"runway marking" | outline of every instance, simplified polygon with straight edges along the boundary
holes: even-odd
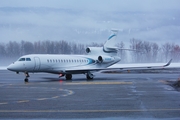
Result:
[[[30,101],[28,100],[20,100],[22,101],[17,101],[17,103],[25,103]]]
[[[40,100],[46,100],[50,98],[40,98],[36,100],[42,101]]]
[[[69,94],[67,95],[71,95],[75,93],[71,90],[69,90]]]
[[[0,105],[4,105],[9,103],[5,102],[4,103],[0,103]]]
[[[159,82],[166,84],[167,84],[169,83],[165,80],[159,80]]]
[[[60,98],[58,97],[60,96],[56,96],[52,97],[52,99]]]
[[[65,85],[106,85],[113,84],[111,85],[124,84],[132,84],[132,82],[74,82],[72,83],[65,83]]]
[[[20,100],[8,102],[4,102],[0,103],[0,105],[4,105],[18,103],[18,104],[22,103],[26,103],[32,101],[32,100],[41,101],[45,100],[56,99],[60,97],[61,96],[66,97],[75,93],[71,90],[59,88],[50,88],[53,90],[56,92],[57,92],[57,94],[59,94],[61,95],[53,96],[51,96],[47,98],[35,98],[31,100]],[[12,86],[12,84],[8,84],[7,86]],[[60,94],[60,93],[59,93],[56,91],[61,91],[62,93]],[[30,88],[34,88],[33,89],[37,87],[29,87],[28,89]],[[23,88],[24,89],[25,88],[26,89],[25,87],[20,87]],[[15,86],[16,89],[19,88],[19,87],[16,88]]]
[[[6,112],[11,113],[39,113],[37,112],[44,113],[48,113],[46,112],[51,113],[99,113],[114,112],[157,112],[172,111],[180,111],[180,109],[165,108],[163,109],[145,109],[147,110],[139,109],[131,109],[127,110],[129,109],[125,110],[120,109],[118,110],[0,110],[0,113],[8,113]]]

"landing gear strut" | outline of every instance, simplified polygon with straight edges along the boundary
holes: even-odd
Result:
[[[25,77],[24,82],[28,82],[28,77],[30,77],[28,72],[23,73],[25,74]]]

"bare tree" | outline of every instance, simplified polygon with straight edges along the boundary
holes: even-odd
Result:
[[[1,58],[6,56],[6,49],[4,44],[0,44],[0,58]]]
[[[145,41],[144,40],[143,45],[144,50],[143,50],[145,55],[144,56],[145,58],[143,62],[151,62],[152,58],[151,50],[152,44],[149,42]]]
[[[34,53],[34,47],[32,43],[30,42],[26,42],[28,41],[25,42],[23,48],[24,46],[24,53],[26,54],[30,54]]]
[[[127,60],[127,58],[126,51],[122,49],[125,47],[125,44],[122,42],[119,43],[115,45],[120,49],[118,52],[118,56],[120,56],[121,60],[121,62],[126,62]]]
[[[94,42],[88,45],[75,43],[73,42],[68,42],[63,40],[57,41],[50,41],[50,40],[31,42],[22,40],[21,42],[11,41],[7,43],[0,43],[0,58],[17,57],[27,54],[34,54],[32,53],[39,54],[85,54],[85,49],[87,46],[90,47],[101,47],[104,45],[101,43],[96,43]],[[131,49],[135,49],[137,51],[131,52],[132,62],[137,62],[135,63],[142,62],[156,62],[158,61],[165,62],[172,58],[173,58],[173,61],[178,62],[180,61],[180,46],[176,44],[171,43],[167,43],[163,44],[159,47],[157,43],[153,43],[136,39],[132,38],[134,39],[130,39],[130,47]],[[121,50],[118,53],[122,60],[122,62],[126,62],[127,60],[127,55],[125,51]],[[122,48],[125,46],[123,42],[117,43],[117,47]]]
[[[158,58],[158,54],[160,49],[158,45],[159,44],[153,43],[152,46],[152,62],[156,62],[159,61]]]
[[[180,61],[180,46],[178,45],[174,45],[171,53],[171,58],[173,58],[173,61],[178,62]]]
[[[168,43],[164,43],[166,44],[163,44],[161,48],[162,48],[162,52],[164,56],[165,60],[164,62],[168,60],[169,59],[170,59],[171,54],[173,47],[172,48],[173,44]]]
[[[14,42],[10,41],[10,42],[6,44],[6,52],[7,56],[12,57],[20,56],[20,47],[19,42],[18,44],[15,40]]]
[[[131,52],[132,61],[135,62],[143,62],[143,56],[142,58],[144,49],[143,46],[143,42],[141,40],[137,40],[133,38],[133,39],[130,40],[130,48],[136,50],[136,51]]]

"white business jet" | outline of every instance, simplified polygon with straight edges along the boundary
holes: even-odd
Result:
[[[24,81],[28,83],[29,73],[44,72],[48,73],[59,74],[61,78],[62,77],[65,76],[67,81],[72,79],[72,74],[85,74],[88,80],[93,79],[94,75],[91,73],[102,70],[116,69],[114,68],[107,68],[110,66],[120,61],[120,57],[117,56],[118,48],[115,46],[116,42],[116,38],[118,31],[119,30],[112,30],[112,33],[108,39],[103,46],[104,47],[89,47],[86,49],[87,55],[71,55],[51,54],[35,54],[25,55],[21,57],[15,62],[11,64],[7,67],[8,70],[16,72],[16,73],[23,72],[25,73],[25,77]],[[123,70],[130,69],[145,69],[160,68],[168,66],[171,62],[171,60],[166,64],[161,66],[157,66],[137,67],[130,67],[116,68],[117,69]]]

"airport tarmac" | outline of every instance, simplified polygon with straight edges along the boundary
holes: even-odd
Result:
[[[142,120],[146,118],[150,120],[155,119],[163,119],[180,120],[180,92],[177,91],[172,87],[166,84],[166,81],[176,81],[180,74],[155,73],[137,74],[114,74],[96,73],[94,80],[88,82],[85,78],[85,75],[74,75],[72,81],[65,81],[65,78],[58,79],[58,75],[41,73],[37,74],[30,74],[29,83],[24,83],[24,74],[17,74],[4,70],[0,70],[0,119],[83,119],[87,118],[92,119],[123,119],[135,119]]]

